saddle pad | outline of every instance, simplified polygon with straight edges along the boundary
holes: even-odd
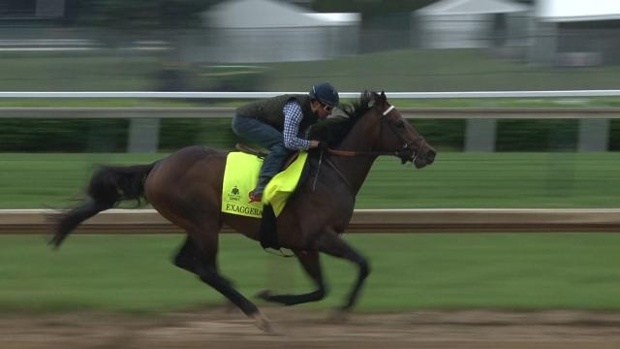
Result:
[[[282,211],[283,210],[288,199],[297,186],[301,177],[304,166],[307,159],[308,152],[300,152],[292,164],[283,171],[274,176],[265,188],[263,195],[263,202],[269,203],[272,207],[276,216],[279,216]]]
[[[225,213],[252,217],[261,218],[263,204],[271,204],[277,217],[284,208],[288,198],[295,189],[301,176],[307,157],[307,152],[299,153],[298,157],[289,167],[272,178],[263,192],[263,202],[249,202],[248,193],[257,185],[259,173],[263,160],[254,155],[241,152],[232,152],[228,154],[224,176],[222,192],[222,204],[221,211]]]
[[[262,210],[263,204],[259,202],[250,202],[248,195],[249,192],[254,189],[257,184],[259,171],[262,164],[263,160],[254,155],[241,152],[230,152],[227,157],[222,190],[222,204],[221,211],[225,213],[260,218],[262,214]]]

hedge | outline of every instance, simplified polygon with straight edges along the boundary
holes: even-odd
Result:
[[[67,120],[35,119],[0,119],[0,151],[5,152],[126,152],[129,121],[120,119],[77,119]],[[540,151],[574,151],[577,147],[579,120],[499,120],[497,127],[497,151],[523,152]],[[230,128],[230,118],[208,119],[165,118],[160,123],[160,151],[167,152],[192,144],[203,144],[226,149],[232,149],[237,140]],[[415,128],[432,144],[439,150],[448,151],[463,151],[466,120],[443,120],[421,119],[412,121]],[[620,122],[613,120],[610,126],[609,150],[613,151],[620,150]]]

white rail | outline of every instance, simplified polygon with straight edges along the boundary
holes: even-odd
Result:
[[[308,92],[179,92],[120,91],[112,91],[108,92],[102,91],[58,92],[0,92],[0,98],[143,98],[190,99],[242,99],[265,98],[288,93],[298,93],[303,94]],[[542,91],[480,91],[458,92],[388,92],[389,98],[404,99],[439,99],[482,98],[566,98],[589,97],[620,97],[620,90],[552,90]],[[341,92],[340,97],[345,98],[356,98],[360,92]]]
[[[287,93],[306,93],[304,92],[160,92],[138,91],[87,91],[83,92],[0,92],[0,98],[129,98],[138,99],[142,98],[161,99],[253,99],[270,97]],[[505,117],[512,118],[522,118],[513,110],[448,110],[425,112],[418,110],[414,112],[416,117],[447,118],[467,118],[467,133],[465,137],[465,151],[494,151],[496,133],[495,128],[496,119]],[[606,151],[610,132],[609,119],[618,118],[618,109],[610,108],[584,111],[581,107],[573,113],[544,110],[539,108],[538,112],[528,111],[528,118],[571,118],[580,119],[578,151]],[[579,98],[602,97],[620,97],[620,90],[550,90],[546,91],[481,91],[459,92],[388,92],[390,99],[450,99],[473,98]],[[104,108],[97,112],[79,108],[69,110],[50,110],[48,115],[62,113],[62,117],[102,117],[101,112],[128,112],[125,117],[131,120],[128,144],[128,152],[157,152],[159,120],[162,114],[155,111],[145,114],[140,109],[128,110]],[[0,117],[39,117],[41,112],[45,112],[44,108],[37,110],[26,108],[1,108]],[[357,98],[360,92],[341,92],[342,98]],[[220,112],[222,108],[217,108],[208,112]],[[192,111],[183,114],[188,118]],[[206,113],[193,115],[203,117]],[[410,113],[404,116],[412,117]]]

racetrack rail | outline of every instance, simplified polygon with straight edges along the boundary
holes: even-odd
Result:
[[[32,118],[39,119],[43,118],[52,119],[81,118],[79,119],[104,118],[132,119],[169,117],[173,115],[185,118],[198,118],[202,119],[215,118],[228,118],[235,113],[235,107],[0,107],[0,118]],[[490,119],[580,119],[589,118],[616,119],[620,118],[620,107],[594,107],[572,108],[544,107],[513,108],[507,107],[464,108],[444,107],[422,108],[416,107],[398,107],[399,112],[407,119]]]
[[[395,233],[480,232],[620,232],[620,209],[357,209],[346,232],[360,233],[391,232]],[[78,228],[77,233],[155,234],[180,232],[181,230],[171,224],[152,209],[113,209],[104,212],[86,221]],[[39,234],[52,232],[49,218],[56,212],[51,210],[25,209],[0,210],[0,234]],[[226,226],[223,231],[231,232]]]

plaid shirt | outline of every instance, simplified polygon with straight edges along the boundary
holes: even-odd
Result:
[[[303,118],[301,107],[296,100],[291,100],[285,104],[283,108],[284,118],[284,126],[283,130],[284,144],[287,149],[294,150],[308,150],[310,146],[310,142],[309,141],[298,137],[299,129],[300,124]]]

